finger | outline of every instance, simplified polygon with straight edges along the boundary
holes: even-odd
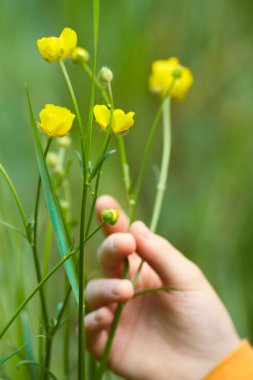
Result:
[[[93,280],[88,283],[86,291],[86,299],[88,307],[92,310],[117,302],[123,302],[127,301],[133,297],[134,291],[132,283],[128,280],[108,279],[96,279],[98,280]]]
[[[108,195],[104,195],[100,197],[99,197],[96,203],[96,210],[99,221],[101,221],[101,220],[100,216],[103,209],[107,208],[111,208],[119,210],[120,214],[117,222],[115,226],[105,225],[103,228],[106,235],[109,235],[116,232],[124,232],[128,231],[129,227],[129,220],[126,214],[121,207],[117,201],[112,197]]]
[[[184,286],[187,276],[191,275],[196,267],[192,262],[185,257],[167,241],[161,237],[153,233],[141,222],[136,222],[132,224],[130,231],[133,235],[136,241],[138,255],[150,265],[154,269],[161,279],[163,283],[180,287],[180,286]]]
[[[98,251],[98,259],[103,270],[106,275],[110,277],[120,277],[123,269],[124,263],[124,259],[130,255],[130,265],[134,266],[131,262],[136,259],[136,255],[131,256],[135,252],[136,248],[136,243],[134,238],[132,234],[128,233],[122,233],[118,232],[111,235],[106,239],[103,242]]]
[[[100,359],[102,356],[105,349],[106,343],[108,339],[108,332],[105,330],[103,330],[96,334],[92,333],[90,333],[87,329],[86,336],[86,344],[88,349],[93,355],[96,359]]]
[[[87,347],[92,354],[98,359],[102,356],[106,343],[108,339],[108,330],[112,323],[114,314],[113,315],[112,311],[105,307],[103,307],[89,314],[85,317],[86,339],[86,343]]]
[[[103,330],[108,328],[111,324],[113,320],[113,314],[111,310],[108,308],[104,307],[99,309],[88,314],[85,318],[85,326],[87,334],[92,335],[98,334],[99,333]]]

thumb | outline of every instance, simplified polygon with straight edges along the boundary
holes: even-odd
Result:
[[[185,257],[165,239],[153,233],[141,222],[134,222],[131,227],[130,231],[136,240],[137,250],[138,255],[151,266],[161,279],[164,284],[180,287],[185,287],[189,286],[189,280],[193,280],[202,273],[196,265]]]

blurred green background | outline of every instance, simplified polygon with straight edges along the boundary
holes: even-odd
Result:
[[[172,158],[167,192],[158,231],[186,255],[198,263],[227,306],[241,336],[253,339],[253,304],[252,300],[253,282],[253,211],[252,200],[253,178],[252,156],[253,150],[253,77],[252,73],[253,51],[253,26],[252,22],[253,2],[249,0],[194,0],[190,1],[182,0],[102,0],[99,45],[98,68],[107,64],[114,72],[113,88],[116,106],[136,112],[135,125],[126,138],[127,150],[133,178],[136,178],[147,135],[158,105],[158,99],[149,92],[147,83],[152,60],[176,56],[194,72],[195,84],[184,102],[173,104],[173,139]],[[92,52],[92,0],[1,0],[0,25],[0,161],[5,166],[16,186],[28,216],[32,217],[36,181],[38,173],[29,123],[24,87],[26,81],[30,89],[36,114],[47,102],[72,107],[64,80],[57,64],[48,64],[41,59],[36,48],[36,40],[43,36],[58,35],[65,26],[70,26],[78,32],[80,44]],[[0,305],[0,326],[5,322],[35,283],[31,252],[21,238],[0,227],[0,282],[1,286]],[[155,190],[155,167],[160,161],[161,136],[158,137],[140,198],[138,217],[149,223]],[[99,193],[110,193],[126,204],[119,161],[115,155],[105,166]],[[79,68],[69,63],[68,67],[80,101],[83,117],[87,119],[90,83]],[[0,218],[17,225],[21,225],[5,183],[0,179]],[[77,189],[80,184],[80,172],[74,151],[77,147],[77,138],[71,152],[73,159],[71,182],[74,213],[78,211],[80,195]],[[21,343],[22,337],[17,335],[13,325],[4,345],[0,345],[0,355],[6,354]],[[102,235],[89,248],[89,263],[91,272],[95,264],[95,249]],[[37,335],[34,311],[37,304],[36,299],[29,308],[33,335]],[[94,138],[94,153],[99,149],[103,136],[95,127]],[[60,299],[54,294],[51,298],[51,314]],[[61,291],[61,276],[50,282]],[[55,344],[54,354],[60,358],[60,348]],[[58,260],[57,253],[51,262]],[[117,146],[114,140],[110,146]],[[99,94],[96,101],[101,102]]]

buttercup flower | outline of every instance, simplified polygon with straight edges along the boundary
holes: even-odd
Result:
[[[189,68],[181,66],[178,59],[174,57],[165,60],[160,60],[153,62],[152,67],[152,72],[149,80],[150,90],[161,95],[168,91],[174,80],[174,82],[170,94],[171,97],[180,100],[184,99],[184,98],[192,85],[194,80],[191,72]]]
[[[70,112],[67,108],[56,106],[51,104],[47,104],[44,109],[42,109],[39,115],[40,117],[40,123],[38,123],[39,127],[48,135],[58,137],[66,135],[72,126],[75,115]]]
[[[124,111],[120,109],[117,109],[113,111],[112,116],[112,132],[116,134],[119,134],[124,132],[130,129],[134,123],[134,119],[133,118],[135,114],[134,112],[128,112],[126,115]],[[94,108],[94,114],[96,121],[99,125],[104,131],[106,130],[110,123],[111,117],[111,111],[104,105],[95,105]]]
[[[76,47],[74,51],[73,50],[72,59],[73,63],[77,64],[81,64],[86,63],[89,59],[89,55],[88,51],[80,47]]]
[[[117,222],[119,215],[119,210],[115,209],[103,209],[101,213],[101,218],[104,223],[111,225],[115,225]]]
[[[51,63],[61,59],[62,61],[72,54],[76,47],[77,41],[77,35],[75,31],[69,28],[65,28],[62,32],[59,37],[45,37],[41,39],[37,40],[37,45],[42,58]]]

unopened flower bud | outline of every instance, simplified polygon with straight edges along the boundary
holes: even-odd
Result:
[[[178,79],[181,78],[183,69],[183,67],[179,65],[180,66],[178,66],[172,71],[172,75],[174,79]]]
[[[102,209],[101,216],[102,222],[106,223],[104,224],[114,225],[116,224],[119,216],[119,210],[115,209],[104,209],[103,211]]]
[[[100,82],[105,83],[103,84],[110,83],[113,79],[113,72],[107,67],[105,66],[101,68],[98,74],[98,79],[99,77]]]
[[[86,63],[89,59],[89,55],[88,51],[80,47],[76,47],[73,53],[72,54],[72,59],[73,63],[77,64],[81,64]]]
[[[69,136],[62,136],[64,137],[57,138],[57,142],[60,147],[65,148],[69,147],[71,143],[71,140]]]
[[[59,157],[56,153],[52,152],[50,152],[47,154],[46,161],[48,165],[48,166],[52,167],[56,167],[59,163]]]
[[[68,211],[70,207],[70,205],[68,201],[62,199],[62,200],[59,201],[60,206],[63,212],[64,211]]]

